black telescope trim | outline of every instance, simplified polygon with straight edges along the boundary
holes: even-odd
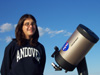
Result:
[[[86,38],[90,41],[94,43],[96,43],[99,39],[99,38],[95,33],[85,26],[81,24],[79,24],[79,26],[77,28],[78,31]]]
[[[76,66],[73,65],[66,61],[60,54],[61,53],[57,53],[55,56],[55,59],[57,63],[58,65],[59,63],[59,67],[60,66],[64,69],[68,71],[73,71],[74,70]]]

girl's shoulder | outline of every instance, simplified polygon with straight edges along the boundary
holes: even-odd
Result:
[[[43,48],[44,48],[43,43],[42,45],[39,41],[38,43],[38,46],[42,47]]]
[[[8,44],[6,48],[12,47],[16,45],[17,43],[16,39],[12,39],[12,41]]]

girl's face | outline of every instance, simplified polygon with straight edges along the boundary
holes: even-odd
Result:
[[[35,33],[36,29],[36,24],[31,18],[27,18],[24,22],[22,28],[23,32],[25,35],[26,39],[30,39],[31,36]]]

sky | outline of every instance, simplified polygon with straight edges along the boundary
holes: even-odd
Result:
[[[58,46],[60,50],[61,48],[64,44],[66,42],[76,29],[79,24],[83,24],[84,25],[93,31],[100,38],[100,0],[15,0],[17,1],[11,0],[1,0],[0,3],[0,66],[1,66],[5,48],[11,41],[12,38],[15,38],[15,28],[21,16],[28,13],[28,14],[32,14],[36,18],[39,31],[40,39],[39,37],[39,42],[43,44],[45,48],[46,54],[46,63],[44,73],[44,75],[78,75],[76,67],[74,70],[67,73],[66,74],[64,70],[60,71],[55,71],[53,67],[51,65],[52,61],[56,63],[54,58],[51,58],[51,55],[54,51],[54,47],[57,46]],[[89,75],[99,75],[100,73],[100,51],[100,41],[98,41],[90,50],[86,55],[86,59],[88,68]]]

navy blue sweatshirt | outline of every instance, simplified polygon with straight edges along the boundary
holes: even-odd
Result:
[[[16,40],[12,40],[10,44],[6,47],[3,60],[1,68],[1,75],[43,75],[45,64],[46,59],[45,50],[43,46],[43,45],[38,42],[37,46],[34,46],[34,47],[30,45],[28,40],[25,41],[27,41],[26,45],[22,46],[17,45],[17,44]]]

